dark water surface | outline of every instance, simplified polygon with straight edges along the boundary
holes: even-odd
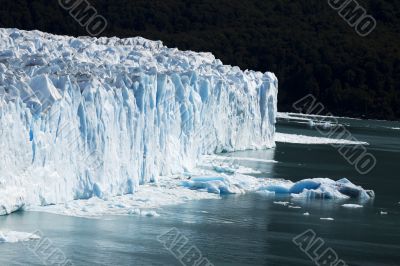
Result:
[[[372,201],[365,203],[363,209],[347,209],[340,206],[345,203],[360,203],[349,201],[344,202],[324,200],[298,201],[288,198],[272,199],[256,193],[238,196],[227,196],[220,200],[208,200],[196,201],[183,205],[167,207],[158,212],[162,215],[157,218],[148,218],[135,216],[125,217],[106,217],[102,219],[89,219],[59,216],[51,214],[31,212],[22,212],[0,218],[0,227],[18,231],[33,232],[39,230],[51,241],[51,246],[58,248],[77,265],[182,265],[156,238],[173,227],[187,237],[189,245],[196,246],[206,258],[215,265],[316,265],[291,240],[309,228],[325,241],[324,249],[330,247],[349,265],[400,265],[400,130],[390,128],[399,127],[399,123],[340,119],[340,123],[344,124],[357,139],[371,143],[366,149],[377,158],[377,165],[373,171],[367,175],[361,175],[330,145],[277,144],[276,149],[265,151],[252,151],[236,153],[232,156],[274,159],[279,163],[243,162],[243,165],[258,169],[264,173],[260,176],[289,179],[295,181],[305,178],[322,177],[337,179],[345,177],[357,184],[375,191],[377,197]],[[23,244],[0,244],[0,265],[44,265],[35,254]],[[280,121],[277,131],[315,136],[319,136],[315,129],[310,129],[306,123],[297,123]],[[278,201],[291,201],[302,209],[293,209],[272,203]],[[334,221],[320,220],[321,217],[333,217]],[[309,212],[310,216],[304,216],[303,212]],[[388,213],[381,216],[381,211]]]

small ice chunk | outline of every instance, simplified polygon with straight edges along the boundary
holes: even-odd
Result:
[[[157,212],[152,210],[148,211],[142,210],[140,215],[144,217],[158,217],[160,216]]]
[[[334,221],[334,218],[329,218],[331,217],[327,218],[320,218],[320,220],[333,221]]]
[[[327,138],[321,137],[317,137],[301,135],[293,134],[280,133],[276,133],[274,138],[276,142],[288,143],[299,144],[306,144],[311,145],[322,144],[351,145],[369,145],[369,143],[361,141],[355,141],[344,139]]]
[[[304,216],[310,216],[310,213],[308,212],[303,213]]]
[[[343,204],[342,207],[347,208],[357,209],[358,208],[363,208],[363,207],[362,205],[354,204]]]
[[[290,202],[278,201],[277,201],[272,202],[277,205],[287,206],[291,203]]]
[[[26,241],[37,240],[41,237],[34,234],[22,232],[12,231],[6,231],[4,232],[0,231],[0,243],[14,243]]]
[[[382,211],[380,211],[380,215],[388,215],[388,212]]]
[[[152,210],[141,210],[137,208],[135,208],[128,211],[129,216],[130,215],[138,215],[144,217],[158,217],[160,216],[156,211]]]
[[[288,207],[292,209],[300,209],[303,207],[298,206],[294,206],[290,205]]]
[[[195,177],[187,181],[183,181],[181,184],[185,187],[194,190],[207,191],[208,193],[221,194],[242,194],[248,191],[256,191],[258,187],[258,183],[256,178],[249,176],[238,174],[230,176],[226,175],[216,176],[203,176]]]

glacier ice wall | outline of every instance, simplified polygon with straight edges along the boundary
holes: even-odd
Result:
[[[139,37],[126,39],[55,36],[37,31],[27,32],[14,29],[0,29],[0,207],[0,212],[8,213],[25,204],[46,205],[95,196],[104,198],[134,192],[140,184],[156,181],[158,176],[178,173],[193,168],[200,155],[226,151],[272,147],[277,106],[277,80],[274,74],[249,71],[242,71],[237,67],[225,66],[210,53],[198,53],[167,48],[160,42],[150,41]]]

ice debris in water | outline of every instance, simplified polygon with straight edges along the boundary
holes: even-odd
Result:
[[[347,208],[354,209],[363,208],[363,206],[358,204],[343,204],[342,207]]]
[[[202,176],[194,177],[189,180],[181,182],[183,186],[192,189],[204,191],[209,193],[222,194],[242,194],[251,191],[253,191],[255,186],[257,186],[257,179],[253,177],[240,174],[237,174],[233,176],[222,175],[218,176]]]
[[[12,231],[0,231],[0,243],[14,243],[21,242],[25,241],[36,240],[40,239],[40,236],[34,234],[22,232]]]
[[[302,135],[294,134],[280,133],[276,133],[275,136],[275,141],[277,142],[288,143],[298,144],[315,145],[327,144],[332,145],[330,144],[343,145],[369,145],[369,143],[363,141],[359,141],[344,139],[328,138],[322,137],[318,137]]]
[[[345,178],[336,181],[326,178],[305,179],[294,183],[284,180],[265,179],[252,177],[238,174],[232,175],[221,175],[211,176],[198,176],[182,182],[182,186],[192,189],[199,190],[211,193],[222,194],[236,194],[255,191],[268,196],[279,195],[288,195],[295,198],[316,199],[354,199],[367,200],[375,197],[373,190],[366,190],[359,186],[355,185]]]
[[[334,221],[334,218],[327,217],[329,218],[320,218],[320,220],[330,221]]]
[[[308,179],[302,180],[291,185],[286,184],[282,185],[276,185],[276,184],[262,188],[271,192],[275,192],[275,194],[289,194],[294,197],[298,198],[325,199],[346,199],[350,198],[361,199],[369,199],[375,196],[373,190],[365,190],[361,187],[355,185],[345,178],[336,181],[326,178],[317,178],[313,179]]]
[[[133,209],[128,212],[129,215],[137,215],[145,217],[158,217],[160,216],[156,211],[152,210],[143,210],[137,209]]]
[[[288,206],[290,203],[289,202],[277,201],[272,202],[277,205]]]

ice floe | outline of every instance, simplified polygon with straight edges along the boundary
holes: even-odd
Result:
[[[345,178],[336,181],[326,178],[305,179],[294,183],[286,180],[279,180],[268,178],[257,178],[250,176],[240,174],[230,175],[220,174],[218,175],[212,175],[196,176],[187,181],[183,181],[182,185],[193,190],[198,190],[218,194],[240,194],[248,192],[261,191],[267,191],[269,195],[287,195],[295,198],[318,199],[354,199],[367,200],[375,197],[373,190],[366,190],[359,186],[357,186]]]
[[[192,200],[211,199],[219,199],[221,195],[210,193],[206,193],[188,189],[182,186],[181,182],[188,179],[183,176],[171,176],[159,178],[159,182],[143,185],[133,194],[129,194],[106,198],[93,197],[85,200],[74,200],[66,203],[47,206],[32,206],[27,210],[36,211],[42,211],[57,214],[80,217],[93,218],[109,215],[127,215],[147,217],[157,217],[161,215],[160,210],[163,206],[182,204]]]
[[[159,211],[164,206],[179,204],[194,200],[209,199],[220,199],[221,195],[254,193],[276,199],[282,196],[291,198],[296,201],[300,199],[321,200],[338,200],[355,199],[363,201],[374,198],[374,192],[355,185],[345,178],[337,181],[325,178],[306,179],[298,182],[292,182],[287,180],[267,178],[258,178],[237,173],[233,174],[210,174],[210,171],[206,171],[201,175],[161,177],[157,183],[142,185],[134,194],[105,198],[92,197],[86,200],[76,200],[61,204],[41,207],[31,206],[28,210],[39,211],[44,211],[58,214],[83,217],[97,217],[107,215],[131,215],[149,217],[156,217],[163,214]],[[274,200],[274,204],[284,206],[295,210],[303,207],[288,201],[282,201]]]
[[[342,207],[347,208],[354,209],[363,208],[363,206],[358,204],[343,204]]]
[[[375,194],[372,190],[366,190],[359,186],[355,185],[345,178],[336,181],[326,178],[317,178],[313,179],[308,179],[302,180],[296,183],[286,182],[282,184],[274,184],[262,187],[261,190],[266,190],[271,192],[275,192],[275,194],[285,194],[290,195],[295,198],[318,199],[348,199],[353,198],[357,199],[366,200],[374,198]]]
[[[327,217],[329,218],[320,218],[320,220],[330,221],[334,221],[334,218]]]
[[[277,201],[272,202],[277,205],[287,206],[291,203],[290,202],[278,201]]]
[[[275,136],[275,141],[278,142],[284,143],[301,144],[308,144],[308,145],[312,144],[316,145],[317,144],[326,144],[347,145],[369,145],[369,143],[368,142],[360,141],[356,141],[344,139],[339,139],[320,137],[309,136],[293,134],[280,133],[276,133]]]
[[[23,242],[27,241],[36,240],[40,239],[40,236],[31,233],[12,231],[0,231],[0,243],[12,243]]]

